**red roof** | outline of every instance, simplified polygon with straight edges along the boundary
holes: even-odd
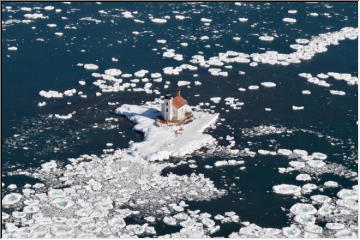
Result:
[[[172,104],[177,108],[181,108],[183,106],[187,104],[187,102],[184,98],[180,96],[175,96],[177,97],[173,98]]]

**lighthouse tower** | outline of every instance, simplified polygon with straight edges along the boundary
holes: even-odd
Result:
[[[170,95],[169,93],[165,95],[164,102],[162,106],[162,113],[164,120],[172,120],[173,118],[172,100],[172,98],[171,93]]]

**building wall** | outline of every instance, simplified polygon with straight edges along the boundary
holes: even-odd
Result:
[[[171,102],[172,104],[172,99],[165,99],[162,105],[162,116],[164,119],[165,120],[172,120],[173,116],[173,108]]]
[[[175,109],[174,114],[174,120],[183,120],[185,117],[185,108],[186,110],[185,106],[187,105],[184,105],[184,106],[178,109],[174,108],[172,109]]]

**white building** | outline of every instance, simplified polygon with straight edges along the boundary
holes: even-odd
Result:
[[[180,94],[180,90],[176,90],[176,96],[173,98],[170,93],[166,95],[164,101],[162,105],[161,113],[164,120],[184,120],[186,117],[186,113],[191,111],[190,107],[187,104],[187,100],[184,99]]]

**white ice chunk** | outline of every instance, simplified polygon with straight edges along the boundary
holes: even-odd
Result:
[[[153,18],[150,20],[154,23],[163,24],[167,22],[167,20],[166,19],[158,18]]]
[[[310,167],[316,168],[320,168],[326,165],[326,163],[321,160],[310,160],[306,162]]]
[[[177,82],[177,86],[180,86],[178,87],[183,86],[190,85],[191,82],[187,81],[179,81]]]
[[[114,76],[118,76],[122,74],[122,71],[119,69],[112,68],[110,69],[105,70],[105,74],[107,75]]]
[[[285,22],[292,23],[296,23],[296,19],[292,18],[283,18],[284,23]]]
[[[6,195],[5,195],[2,201],[2,204],[7,205],[15,204],[16,203],[20,201],[22,197],[22,195],[18,193],[11,193]]]
[[[301,190],[301,187],[295,185],[285,184],[279,184],[281,185],[277,185],[273,186],[273,190],[275,193],[287,195],[299,194]]]
[[[276,84],[272,82],[262,82],[261,85],[267,88],[277,87],[276,86]]]
[[[264,41],[273,41],[274,39],[274,37],[270,36],[261,36],[260,35],[259,40]]]
[[[301,234],[301,230],[297,227],[295,226],[297,225],[291,225],[290,227],[286,227],[282,228],[282,232],[285,237],[290,238],[299,238],[300,234]]]
[[[63,97],[63,93],[51,90],[47,91],[41,90],[39,93],[40,96],[47,98],[61,98]]]
[[[97,70],[99,67],[97,65],[93,64],[84,64],[84,68],[87,70]]]
[[[9,49],[7,50],[12,51],[16,51],[19,49],[17,47],[13,46],[7,48]]]
[[[293,105],[292,108],[294,111],[301,110],[305,109],[304,108],[304,106],[297,106]]]
[[[290,212],[295,215],[312,215],[316,213],[317,211],[315,207],[313,205],[304,203],[296,203],[290,208]]]
[[[221,101],[221,97],[214,97],[210,98],[210,100],[211,101],[217,104],[218,103]]]
[[[300,174],[296,176],[296,180],[299,181],[311,181],[311,176],[307,174]]]

